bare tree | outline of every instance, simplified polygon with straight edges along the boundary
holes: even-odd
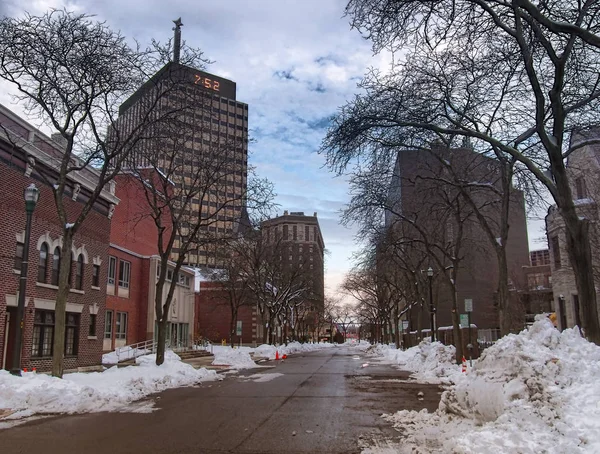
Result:
[[[569,142],[572,132],[597,124],[597,112],[600,95],[600,48],[598,3],[591,0],[574,4],[566,1],[537,4],[528,1],[492,3],[480,0],[440,1],[434,5],[425,1],[350,0],[346,10],[354,26],[372,40],[374,51],[404,49],[409,52],[384,75],[372,70],[363,82],[364,93],[346,106],[337,119],[329,143],[335,142],[335,132],[347,133],[329,157],[333,168],[344,168],[354,157],[380,149],[379,145],[392,143],[398,147],[413,148],[440,139],[449,147],[459,137],[469,137],[477,150],[488,153],[495,149],[517,161],[548,189],[565,222],[568,253],[575,277],[584,317],[583,323],[586,336],[595,343],[600,343],[600,324],[598,318],[589,235],[589,221],[578,216],[573,200],[571,185],[566,169],[566,160],[573,151],[598,139]]]
[[[94,21],[90,16],[58,10],[53,10],[39,17],[27,14],[21,18],[4,18],[0,20],[0,78],[12,83],[17,89],[16,99],[22,102],[30,116],[39,118],[45,125],[62,136],[65,143],[63,153],[54,157],[55,179],[45,181],[53,190],[57,216],[62,228],[62,243],[55,313],[52,375],[62,377],[64,360],[66,304],[70,286],[69,279],[71,264],[73,238],[85,223],[89,213],[98,201],[103,190],[119,171],[130,152],[147,132],[157,115],[151,117],[152,108],[160,101],[160,95],[149,100],[144,110],[139,112],[139,121],[136,127],[123,131],[117,122],[119,106],[161,63],[159,42],[147,49],[131,48],[120,33],[112,30],[104,23]],[[95,168],[97,181],[94,189],[87,193],[78,213],[69,215],[65,206],[65,191],[70,191],[69,182],[75,174],[83,172],[90,167]]]

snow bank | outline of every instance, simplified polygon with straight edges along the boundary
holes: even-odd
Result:
[[[454,346],[447,346],[437,342],[432,343],[428,340],[424,340],[419,345],[410,348],[404,351],[396,349],[394,346],[378,344],[371,346],[365,350],[370,356],[380,357],[382,361],[396,365],[402,369],[413,372],[412,376],[421,381],[436,382],[447,381],[453,377],[460,374],[460,367],[456,365],[455,358],[456,351]]]
[[[195,369],[189,365],[175,360],[170,355],[162,366],[156,366],[150,358],[140,361],[140,365],[121,368],[113,367],[102,372],[65,374],[63,379],[35,373],[23,373],[23,377],[15,377],[6,371],[0,370],[0,409],[5,409],[13,412],[9,417],[13,419],[38,414],[67,413],[80,413],[125,410],[127,405],[150,394],[173,388],[193,385],[200,382],[219,379],[217,372],[204,369]]]
[[[434,413],[401,411],[389,417],[404,434],[403,449],[428,446],[429,452],[484,453],[517,452],[522,454],[543,452],[548,453],[600,453],[600,370],[600,347],[581,338],[576,328],[558,332],[546,317],[542,317],[529,329],[517,335],[506,336],[484,352],[473,368],[466,374],[455,376],[456,384],[443,393],[438,410]]]
[[[213,365],[226,365],[234,369],[240,369],[253,368],[257,367],[256,363],[251,359],[248,349],[241,349],[222,346],[213,350],[214,356]]]
[[[335,344],[327,343],[307,343],[291,342],[286,345],[275,346],[267,344],[264,344],[254,349],[254,356],[274,360],[276,356],[276,352],[278,352],[280,357],[285,354],[286,355],[297,353],[316,351],[325,348],[330,348],[335,347]]]

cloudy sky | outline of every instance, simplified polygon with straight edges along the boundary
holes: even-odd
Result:
[[[369,66],[384,68],[387,63],[385,56],[373,56],[369,44],[355,30],[351,30],[347,18],[342,17],[346,0],[161,0],[82,0],[72,1],[50,0],[0,0],[0,15],[19,15],[26,11],[38,15],[52,7],[68,9],[95,15],[128,37],[148,44],[152,37],[163,42],[172,36],[172,20],[181,17],[183,22],[182,35],[189,46],[202,48],[208,58],[214,61],[207,71],[237,82],[237,99],[249,104],[250,135],[257,141],[251,147],[250,163],[256,165],[260,175],[267,177],[275,184],[281,213],[285,210],[317,213],[329,254],[326,260],[326,288],[332,294],[351,265],[350,259],[355,247],[353,231],[339,225],[339,211],[347,200],[347,182],[341,178],[336,178],[325,169],[323,157],[316,153],[331,115],[357,92],[357,84]],[[0,88],[0,101],[19,112],[18,106],[12,105],[7,95]],[[539,237],[539,226],[535,226],[530,236]],[[544,245],[531,242],[536,249]]]

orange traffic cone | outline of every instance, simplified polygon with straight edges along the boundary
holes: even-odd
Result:
[[[287,355],[285,354],[283,354],[282,359],[287,359]]]
[[[279,354],[277,350],[276,349],[276,353],[275,360],[279,360],[280,358],[279,359]]]
[[[462,360],[462,372],[465,373],[467,372],[467,364],[466,359],[463,355]]]

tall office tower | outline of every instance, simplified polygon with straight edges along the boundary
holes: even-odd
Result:
[[[180,63],[180,34],[181,20],[176,20],[173,60],[164,66],[120,106],[121,127],[130,130],[144,124],[131,163],[139,169],[152,168],[172,180],[174,190],[180,194],[185,214],[182,224],[181,235],[174,245],[173,256],[179,255],[182,237],[201,225],[199,240],[187,254],[186,265],[203,267],[218,267],[220,263],[218,244],[219,238],[231,236],[246,214],[245,203],[247,183],[248,105],[237,100],[235,82]]]

